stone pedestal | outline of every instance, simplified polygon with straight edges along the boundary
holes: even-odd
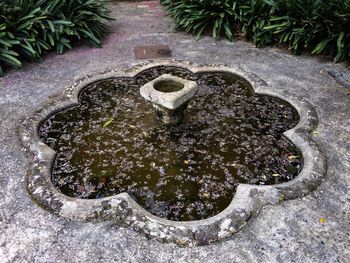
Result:
[[[196,82],[184,79],[167,74],[165,74],[144,85],[140,90],[141,96],[152,103],[155,109],[157,119],[162,123],[166,125],[174,125],[179,123],[182,119],[189,100],[195,95],[198,90],[198,86]]]

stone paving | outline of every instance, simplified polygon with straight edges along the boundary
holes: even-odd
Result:
[[[170,19],[165,17],[157,1],[125,2],[112,4],[113,16],[117,19],[111,26],[113,32],[106,38],[102,49],[93,49],[86,47],[77,48],[62,55],[49,54],[42,63],[27,65],[21,70],[12,70],[0,79],[0,258],[0,262],[338,262],[345,263],[350,262],[350,98],[349,90],[329,75],[327,71],[349,73],[348,64],[334,64],[327,59],[305,55],[297,57],[286,51],[273,48],[257,49],[252,44],[240,41],[231,43],[224,40],[214,40],[208,37],[195,41],[193,36],[173,31]],[[308,196],[271,206],[265,206],[258,216],[251,219],[241,231],[228,239],[212,245],[196,247],[180,247],[171,243],[164,244],[126,228],[119,227],[113,222],[81,223],[58,217],[36,205],[25,190],[26,171],[28,167],[26,154],[19,140],[18,127],[27,116],[61,94],[63,90],[85,76],[116,68],[125,69],[147,61],[135,59],[134,48],[143,45],[169,45],[174,59],[194,62],[200,64],[223,64],[240,67],[259,76],[280,93],[307,100],[315,107],[319,118],[319,125],[313,136],[328,160],[328,172],[322,184]]]

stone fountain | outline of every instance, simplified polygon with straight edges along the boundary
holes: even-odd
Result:
[[[29,116],[20,128],[21,141],[28,151],[28,174],[26,180],[26,188],[36,203],[57,215],[75,221],[112,221],[121,226],[127,226],[157,240],[171,242],[184,246],[202,245],[225,239],[237,232],[266,205],[274,205],[286,200],[305,196],[318,186],[325,175],[326,163],[322,153],[309,135],[317,126],[317,114],[310,104],[297,98],[279,95],[276,88],[268,86],[262,79],[239,68],[216,65],[196,65],[192,63],[168,62],[163,61],[126,70],[118,69],[94,75],[66,88],[63,97],[47,104]],[[163,125],[154,125],[154,109],[158,120]],[[191,98],[191,107],[184,113]],[[154,104],[145,103],[144,99]],[[201,90],[196,96],[199,86]]]
[[[144,98],[152,103],[155,110],[157,119],[162,123],[166,125],[174,125],[179,123],[182,119],[185,111],[188,105],[189,100],[193,98],[198,90],[198,86],[196,82],[188,80],[168,74],[164,74],[159,77],[151,81],[146,84],[140,89],[140,93]]]

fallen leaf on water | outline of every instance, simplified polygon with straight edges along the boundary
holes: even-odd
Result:
[[[324,218],[320,218],[319,221],[321,224],[325,223],[326,221],[326,219]]]
[[[204,154],[206,153],[206,151],[198,150],[194,149],[194,151],[199,153]]]
[[[112,118],[108,120],[103,124],[103,128],[105,128],[111,124],[113,120],[113,118]]]
[[[295,159],[300,157],[299,156],[291,155],[287,157],[289,160]]]
[[[203,197],[208,199],[210,197],[209,193],[203,193],[202,195]]]

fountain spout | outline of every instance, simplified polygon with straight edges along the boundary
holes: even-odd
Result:
[[[140,92],[141,96],[152,103],[155,110],[157,119],[163,124],[168,125],[175,125],[179,123],[182,119],[184,115],[184,112],[187,107],[189,100],[192,99],[198,90],[198,86],[196,82],[184,79],[174,76],[167,74],[165,74],[149,82],[142,87],[141,86]]]

